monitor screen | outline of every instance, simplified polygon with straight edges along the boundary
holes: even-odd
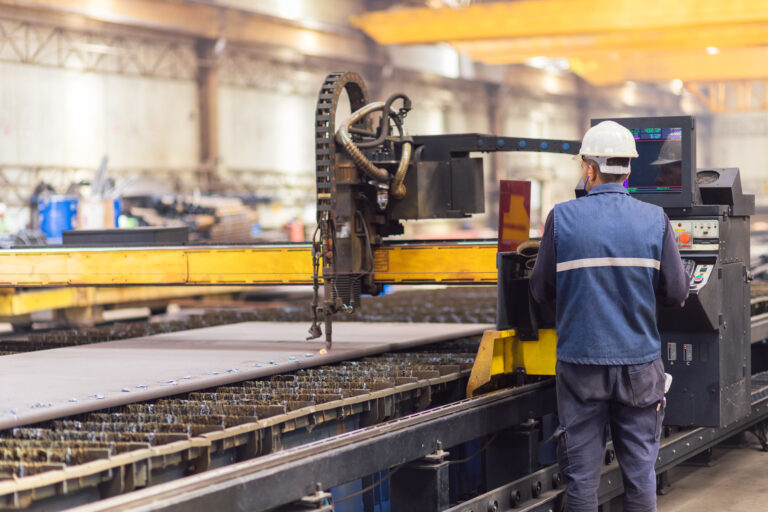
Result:
[[[631,161],[631,173],[628,180],[624,183],[630,193],[634,195],[655,194],[679,194],[682,189],[682,127],[644,127],[642,128],[630,128],[636,142],[637,151],[639,156]]]

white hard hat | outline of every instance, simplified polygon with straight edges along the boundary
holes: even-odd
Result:
[[[605,165],[605,161],[609,158],[634,158],[638,157],[635,140],[632,134],[628,129],[613,121],[604,121],[589,129],[584,136],[579,154],[581,156],[589,157],[599,163],[601,172],[615,174],[624,174],[628,171],[626,167]]]

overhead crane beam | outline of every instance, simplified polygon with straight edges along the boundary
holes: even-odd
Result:
[[[636,52],[647,52],[693,50],[703,52],[706,47],[728,48],[760,45],[768,42],[768,23],[683,28],[676,30],[657,30],[623,31],[604,33],[587,33],[571,35],[540,36],[505,39],[480,39],[473,41],[449,41],[459,51],[478,61],[490,64],[508,64],[525,62],[532,58],[541,56],[586,59],[609,56],[617,57]]]
[[[768,22],[768,0],[733,0],[725,3],[720,0],[679,0],[675,2],[652,0],[641,2],[606,0],[522,0],[513,2],[499,2],[479,4],[460,9],[403,8],[372,12],[352,17],[352,22],[381,44],[435,43],[449,40],[454,41],[489,40],[493,39],[586,34],[603,34],[628,31],[650,31],[675,30]]]
[[[714,113],[718,113],[738,111],[757,111],[768,110],[768,78],[760,80],[725,81],[705,82],[690,82],[685,84],[685,88]]]
[[[409,44],[447,42],[475,60],[492,65],[523,63],[535,57],[566,58],[570,60],[570,69],[595,85],[607,85],[633,81],[657,82],[678,79],[685,81],[712,81],[768,79],[768,61],[765,46],[768,42],[768,0],[722,2],[714,0],[681,0],[673,3],[654,0],[640,3],[605,0],[521,0],[513,2],[482,3],[459,9],[404,8],[373,12],[352,17],[352,23],[382,44]],[[704,50],[715,46],[717,55],[710,55]]]
[[[703,82],[741,80],[751,80],[768,78],[768,47],[750,47],[752,48],[721,49],[717,55],[710,55],[703,51],[670,51],[634,54],[613,58],[608,55],[586,59],[574,59],[570,61],[571,69],[595,85],[604,85],[619,84],[629,81],[661,82],[676,79]]]

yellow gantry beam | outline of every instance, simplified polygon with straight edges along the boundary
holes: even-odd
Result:
[[[483,3],[459,9],[405,8],[371,12],[352,18],[352,22],[381,44],[432,43],[434,42],[586,34],[602,34],[626,31],[656,31],[768,22],[768,0],[678,0],[671,2],[664,0],[648,0],[641,2],[622,0],[520,0],[512,2]]]
[[[204,247],[100,249],[61,249],[0,251],[0,287],[180,285],[285,285],[312,284],[311,248],[307,245],[294,246],[245,247]],[[491,284],[496,282],[496,244],[454,242],[434,244],[399,244],[379,248],[374,252],[376,281],[384,284],[405,283],[428,283]]]
[[[453,41],[453,46],[459,51],[468,55],[474,59],[489,64],[504,64],[521,63],[540,56],[586,59],[604,57],[616,58],[640,52],[673,52],[692,50],[704,54],[707,47],[714,47],[719,49],[756,46],[768,43],[768,22],[739,25],[708,26],[670,30],[657,30],[625,31],[605,33],[589,33],[570,35],[524,37],[511,39],[481,39],[473,41]]]
[[[702,51],[657,52],[614,58],[607,56],[601,58],[575,59],[570,60],[571,69],[596,85],[620,84],[626,81],[639,81],[656,82],[677,79],[685,81],[721,81],[762,79],[768,77],[768,46],[760,47],[732,49],[721,49],[717,55],[709,55]]]
[[[522,63],[536,57],[569,58],[571,69],[596,85],[613,84],[631,80],[652,82],[679,79],[687,81],[742,80],[768,77],[768,66],[764,49],[768,42],[768,0],[680,0],[673,2],[654,0],[639,2],[608,0],[521,0],[512,2],[483,3],[459,9],[404,8],[373,12],[353,17],[352,22],[381,44],[407,44],[447,42],[477,61],[492,65]]]

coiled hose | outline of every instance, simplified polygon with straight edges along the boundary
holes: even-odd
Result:
[[[350,127],[366,116],[376,111],[383,110],[386,104],[382,102],[372,102],[354,112],[342,124],[336,134],[336,139],[344,148],[355,164],[369,177],[375,180],[383,182],[389,181],[390,176],[387,170],[375,166],[360,150],[351,138]],[[390,194],[397,199],[402,199],[406,193],[406,188],[403,184],[412,153],[412,142],[404,142],[402,146],[401,157],[396,173],[390,184]],[[407,133],[404,126],[397,124],[400,137],[406,137]]]

